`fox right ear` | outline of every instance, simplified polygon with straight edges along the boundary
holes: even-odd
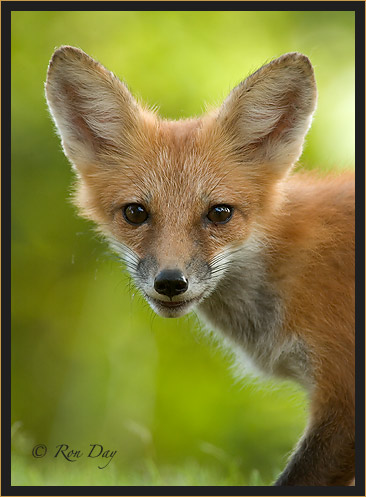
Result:
[[[110,156],[113,151],[120,151],[128,147],[128,136],[139,123],[139,107],[123,83],[109,71],[81,50],[70,46],[61,46],[53,55],[49,65],[45,88],[47,100],[51,114],[61,136],[64,152],[74,165],[81,170],[91,164],[97,162],[100,157],[104,155]]]
[[[231,138],[234,151],[246,162],[254,164],[266,164],[276,176],[282,176],[287,170],[300,157],[305,136],[310,126],[313,112],[316,106],[316,85],[312,65],[307,57],[299,53],[288,53],[274,60],[261,68],[237,86],[230,94],[224,102],[217,117],[218,123]]]

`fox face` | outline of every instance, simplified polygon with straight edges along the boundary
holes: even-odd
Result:
[[[220,142],[216,151],[207,146],[210,129],[204,130],[198,121],[190,124],[184,134],[177,134],[177,126],[161,125],[156,131],[150,147],[143,146],[134,158],[132,167],[123,161],[110,171],[103,186],[94,176],[87,187],[85,181],[77,200],[79,205],[90,212],[90,203],[93,198],[95,205],[93,219],[99,222],[113,249],[121,255],[137,286],[156,312],[166,317],[175,317],[184,314],[211,293],[229,265],[231,256],[250,234],[254,218],[261,209],[260,200],[250,194],[250,178],[235,176],[235,170],[238,166],[234,158],[225,158],[219,152]],[[185,154],[179,153],[183,147]]]
[[[282,56],[250,76],[233,90],[220,108],[200,118],[174,122],[162,119],[136,101],[122,82],[79,49],[65,46],[56,51],[49,65],[46,94],[51,113],[62,139],[63,148],[77,175],[77,191],[75,202],[84,216],[96,222],[101,232],[109,239],[111,246],[123,259],[137,286],[155,311],[165,317],[180,317],[212,294],[231,266],[236,253],[250,240],[275,207],[281,181],[301,153],[302,144],[315,107],[316,93],[313,71],[307,57],[296,53]]]

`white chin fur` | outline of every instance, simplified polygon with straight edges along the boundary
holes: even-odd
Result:
[[[147,297],[145,297],[149,304],[153,310],[155,312],[159,315],[166,318],[175,318],[183,316],[191,312],[197,303],[196,299],[186,302],[182,302],[182,304],[176,307],[168,307],[164,305],[164,302],[160,303],[160,302],[154,299]]]

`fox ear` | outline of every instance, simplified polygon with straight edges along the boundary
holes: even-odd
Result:
[[[288,53],[264,66],[234,88],[222,105],[217,118],[218,122],[231,137],[235,151],[240,154],[243,160],[257,163],[268,164],[276,175],[283,175],[292,164],[300,157],[305,136],[310,126],[313,113],[315,109],[317,96],[316,87],[312,65],[307,57],[298,53]]]
[[[45,88],[47,101],[52,115],[62,140],[62,144],[66,155],[77,168],[82,169],[92,163],[97,162],[99,157],[106,154],[110,155],[112,150],[121,150],[128,145],[128,136],[138,123],[139,117],[139,107],[123,83],[100,64],[79,49],[68,46],[62,46],[54,53],[49,65]]]

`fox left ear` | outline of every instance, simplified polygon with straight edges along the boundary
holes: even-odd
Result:
[[[223,104],[217,117],[217,122],[230,136],[233,144],[234,152],[239,153],[245,162],[267,164],[276,176],[282,176],[300,157],[305,136],[310,126],[313,113],[315,109],[317,96],[316,85],[312,65],[307,57],[299,53],[288,53],[262,67],[233,89]]]

